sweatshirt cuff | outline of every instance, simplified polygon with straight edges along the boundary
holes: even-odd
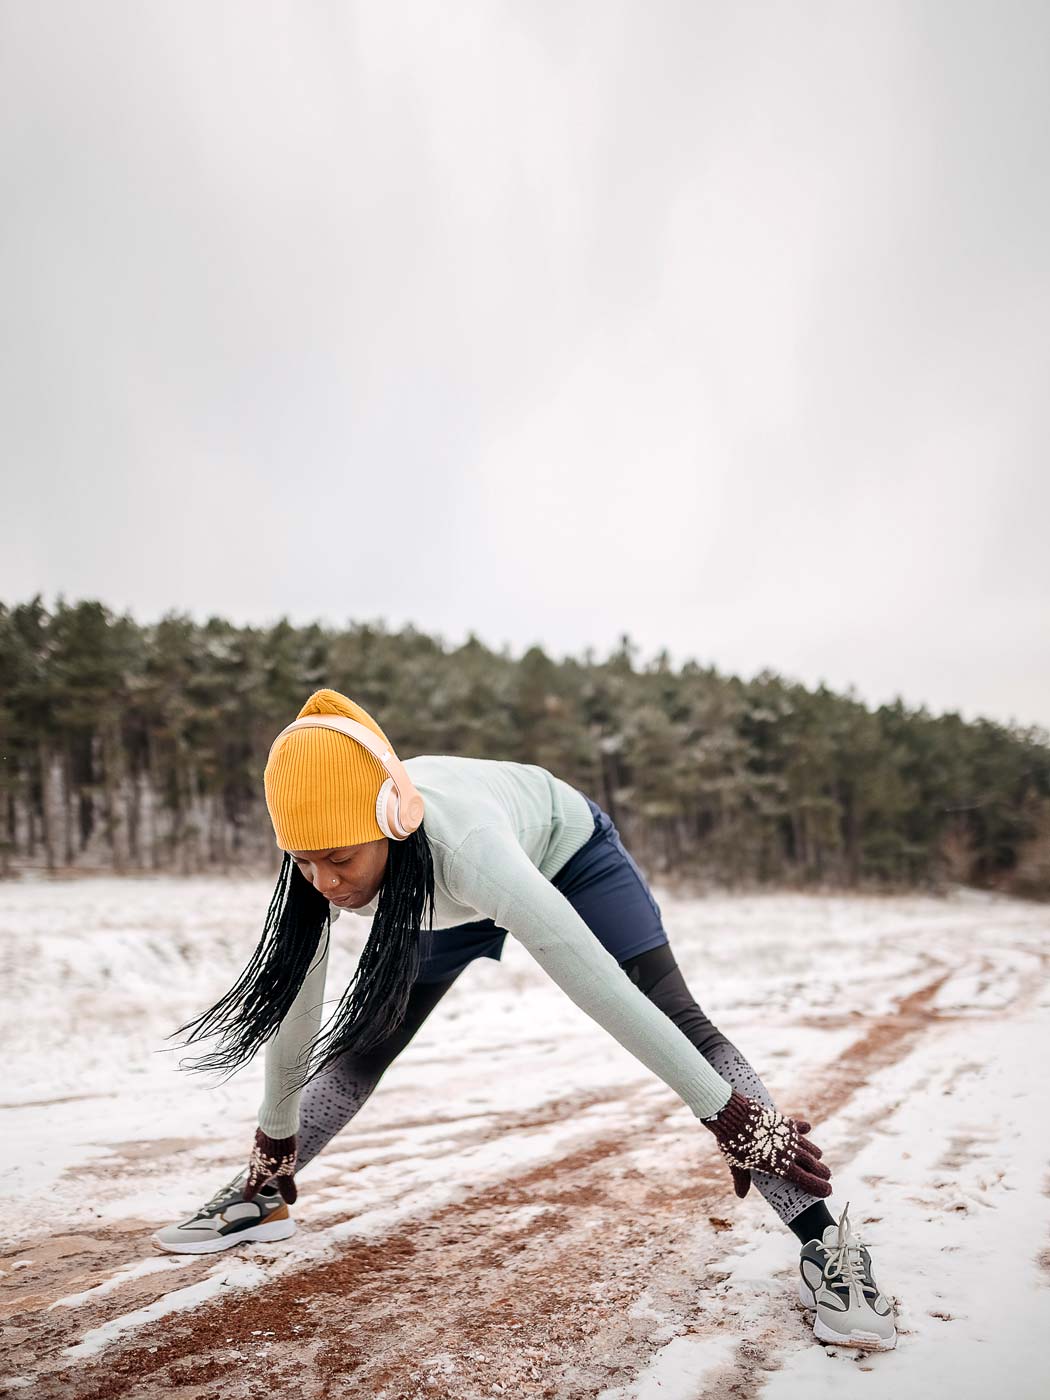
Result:
[[[269,1138],[278,1139],[286,1138],[297,1134],[299,1126],[298,1093],[293,1100],[286,1101],[279,1109],[271,1107],[264,1101],[259,1110],[258,1117],[258,1126]]]
[[[701,1120],[715,1116],[728,1103],[733,1091],[733,1086],[719,1076],[719,1083],[713,1085],[710,1078],[706,1075],[697,1080],[692,1092],[681,1095],[695,1116]]]

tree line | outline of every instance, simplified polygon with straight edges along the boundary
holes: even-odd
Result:
[[[277,858],[261,789],[268,744],[313,690],[326,685],[350,695],[376,717],[401,755],[441,753],[538,763],[587,793],[609,811],[628,847],[651,875],[728,886],[940,887],[957,882],[1039,898],[1050,897],[1050,737],[1046,732],[892,704],[870,709],[853,694],[803,686],[766,670],[748,681],[690,661],[674,669],[665,651],[643,664],[627,635],[611,655],[552,658],[535,645],[518,659],[473,637],[453,648],[411,626],[391,631],[381,622],[251,627],[175,614],[144,625],[93,600],[47,606],[38,598],[0,609],[0,876],[29,869],[194,872],[272,868]]]

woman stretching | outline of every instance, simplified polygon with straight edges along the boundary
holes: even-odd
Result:
[[[458,976],[477,957],[499,958],[509,930],[571,999],[678,1094],[718,1143],[740,1198],[754,1185],[800,1242],[800,1297],[815,1312],[814,1333],[824,1341],[887,1349],[897,1341],[892,1307],[875,1285],[869,1252],[850,1228],[846,1210],[836,1222],[826,1206],[830,1175],[804,1121],[782,1116],[749,1061],[713,1025],[690,994],[670,948],[658,905],[608,815],[591,799],[537,765],[449,756],[419,756],[400,764],[375,719],[344,695],[324,689],[315,693],[271,747],[263,779],[268,810],[284,858],[260,942],[239,980],[215,1006],[181,1028],[191,1042],[218,1033],[218,1049],[196,1061],[195,1068],[235,1070],[265,1044],[265,1091],[248,1166],[190,1219],[158,1231],[152,1239],[164,1250],[207,1254],[244,1241],[281,1239],[295,1232],[287,1207],[296,1200],[295,1175],[349,1122]],[[331,920],[343,909],[373,919],[355,974],[323,1034],[320,1027]]]

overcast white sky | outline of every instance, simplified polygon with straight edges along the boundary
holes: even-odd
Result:
[[[803,681],[1025,723],[1050,723],[1050,482],[1047,459],[1050,371],[1050,5],[983,0],[707,4],[700,0],[309,3],[4,0],[0,7],[0,395],[0,599],[95,597],[148,621],[173,608],[245,621],[386,618],[460,640],[472,629],[491,645],[604,654],[626,630],[649,656],[660,648],[748,676],[767,666]]]

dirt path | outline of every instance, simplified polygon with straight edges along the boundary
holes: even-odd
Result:
[[[667,1336],[646,1319],[647,1309],[688,1331],[698,1325],[697,1297],[713,1296],[725,1276],[719,1269],[736,1209],[719,1157],[682,1128],[674,1105],[640,1090],[632,1098],[636,1126],[630,1140],[595,1140],[395,1230],[382,1240],[345,1243],[305,1269],[282,1271],[278,1246],[231,1251],[241,1268],[246,1257],[261,1271],[262,1285],[137,1327],[132,1336],[74,1364],[63,1352],[93,1328],[193,1284],[199,1265],[158,1259],[158,1268],[69,1309],[47,1309],[59,1289],[91,1286],[141,1256],[143,1221],[55,1238],[32,1252],[37,1264],[54,1258],[56,1278],[38,1271],[33,1294],[12,1301],[4,1332],[20,1376],[32,1382],[33,1399],[102,1400],[125,1395],[221,1400],[293,1391],[307,1400],[333,1394],[389,1400],[490,1400],[498,1395],[582,1400],[631,1381]],[[906,1055],[921,1038],[946,1019],[930,1006],[948,973],[939,971],[888,1015],[857,1023],[859,1033],[806,1097],[816,1121],[831,1119],[872,1075]],[[783,1326],[753,1329],[738,1341],[713,1393],[740,1398],[757,1394],[783,1340]],[[581,1110],[579,1096],[499,1125],[499,1132],[520,1131]],[[705,1328],[719,1327],[717,1312],[702,1319]],[[850,1154],[836,1151],[836,1165],[845,1166]],[[800,1336],[809,1324],[797,1314]]]

